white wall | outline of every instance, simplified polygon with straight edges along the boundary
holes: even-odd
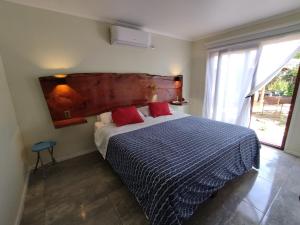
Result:
[[[288,135],[286,143],[285,150],[287,152],[295,155],[300,156],[300,132],[300,88],[299,86],[296,102],[294,108],[294,112],[292,118]]]
[[[0,139],[0,207],[0,225],[14,225],[17,214],[24,185],[24,181],[26,170],[23,162],[26,156],[24,149],[21,133],[16,119],[15,112],[6,79],[1,57],[0,55],[0,101],[1,105],[0,110],[0,128],[1,132]]]
[[[190,89],[190,103],[191,101],[190,108],[190,113],[197,116],[202,116],[202,108],[204,96],[205,88],[205,81],[206,67],[207,53],[205,45],[205,41],[196,41],[198,42],[193,42],[192,47],[192,74],[190,84],[191,82]]]
[[[206,45],[212,42],[216,42],[244,36],[258,32],[280,27],[297,23],[300,23],[300,13],[298,12],[293,14],[282,16],[267,20],[263,22],[252,24],[245,26],[233,29],[227,32],[223,32],[197,41],[192,43],[192,64],[191,89],[190,98],[192,103],[189,111],[193,114],[201,116],[202,114],[202,106],[204,97],[206,65],[207,49]],[[300,97],[298,97],[293,116],[289,133],[287,140],[285,151],[289,152],[296,155],[300,156],[300,140],[299,136],[300,130]]]
[[[153,35],[153,43],[156,49],[146,49],[109,45],[109,39],[108,24],[95,21],[45,10],[18,5],[6,2],[0,2],[0,48],[17,115],[26,148],[30,151],[30,146],[35,142],[46,139],[55,139],[58,143],[54,154],[59,158],[65,158],[95,149],[93,141],[93,127],[94,117],[89,118],[87,124],[58,129],[53,128],[52,122],[37,77],[58,73],[89,72],[140,72],[165,75],[176,74],[184,74],[184,97],[189,97],[189,84],[191,52],[191,43],[158,35]],[[30,153],[30,158],[32,163],[34,155]]]

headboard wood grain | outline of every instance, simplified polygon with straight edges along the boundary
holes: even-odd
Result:
[[[41,77],[39,79],[52,119],[54,123],[59,121],[90,116],[105,112],[121,106],[127,106],[131,105],[142,106],[154,100],[159,101],[165,101],[169,102],[177,99],[182,99],[182,76],[168,76],[152,75],[141,73],[80,73],[76,74],[67,74],[67,78],[57,78],[53,76]]]

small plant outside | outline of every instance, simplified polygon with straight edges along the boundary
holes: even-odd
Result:
[[[300,51],[280,72],[270,83],[260,90],[255,94],[250,127],[255,130],[260,140],[260,141],[274,145],[281,146],[286,124],[287,118],[289,111],[293,94],[294,87],[297,75],[300,61]]]
[[[269,92],[273,93],[277,93],[281,96],[292,96],[293,94],[294,87],[296,78],[297,76],[298,69],[296,66],[295,68],[287,69],[289,68],[284,68],[277,77],[276,77],[266,86],[266,90]]]

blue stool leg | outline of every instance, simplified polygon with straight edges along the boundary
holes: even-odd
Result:
[[[37,154],[37,159],[34,171],[35,173],[38,167],[38,164],[40,159],[40,155],[38,151]]]
[[[52,164],[55,164],[56,162],[56,161],[53,155],[53,147],[52,145],[51,150],[49,147],[48,151],[50,155],[52,160]]]
[[[43,173],[43,177],[46,178],[44,165],[42,159],[42,158],[39,153],[39,157],[41,162],[41,166]]]

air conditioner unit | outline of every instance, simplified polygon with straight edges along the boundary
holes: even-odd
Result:
[[[144,31],[139,30],[130,28],[113,25],[110,27],[111,37],[111,44],[116,44],[127,45],[136,47],[140,47],[147,48],[151,47],[151,34]]]

